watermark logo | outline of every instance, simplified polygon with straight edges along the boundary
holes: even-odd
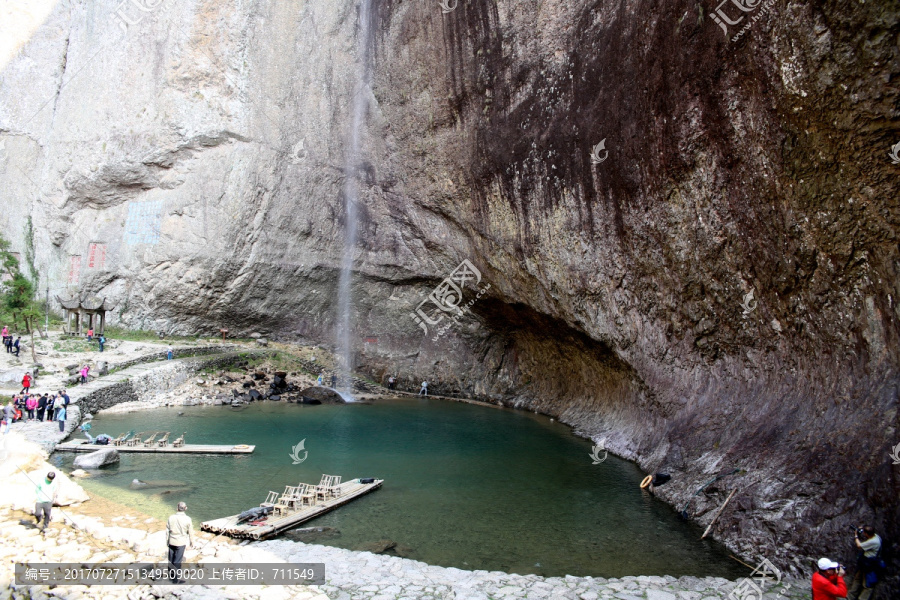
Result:
[[[427,336],[429,332],[429,325],[436,326],[449,317],[447,321],[432,340],[435,341],[447,332],[451,326],[459,320],[465,313],[470,311],[475,302],[491,288],[490,284],[479,290],[477,296],[466,304],[462,306],[463,294],[463,289],[468,281],[473,281],[473,288],[481,282],[482,276],[480,272],[469,260],[464,259],[455,270],[436,287],[426,299],[422,301],[410,315]],[[426,303],[432,304],[427,311],[425,307]]]
[[[305,438],[296,445],[292,447],[292,451],[289,455],[292,460],[294,465],[299,464],[303,462],[307,459],[308,455],[308,451],[305,450]],[[302,458],[299,456],[301,451],[303,452]]]
[[[592,464],[594,465],[599,464],[605,461],[608,457],[608,451],[605,447],[605,439],[600,441],[597,445],[592,447],[592,453],[589,455],[593,460]],[[601,459],[599,456],[599,452],[604,451],[604,455]]]
[[[734,600],[760,600],[763,596],[764,589],[767,583],[780,584],[782,579],[782,573],[768,559],[764,559],[753,571],[750,576],[740,581],[736,587],[729,593],[728,598]],[[783,589],[779,591],[778,596],[781,596],[791,589],[791,584],[787,584]]]
[[[302,161],[307,158],[309,152],[305,149],[304,144],[305,140],[302,139],[294,145],[291,150],[289,157],[292,163],[296,164]]]
[[[775,0],[767,0],[763,5],[761,0],[722,0],[710,15],[713,21],[720,26],[727,39],[729,32],[727,27],[739,25],[749,13],[759,10],[753,17],[751,21],[746,23],[738,33],[730,41],[736,41],[754,25],[763,15],[767,14],[773,5]]]
[[[150,13],[160,6],[165,0],[123,0],[118,6],[113,16],[118,22],[120,28],[127,33],[128,26],[140,23],[146,15]],[[126,11],[125,8],[126,4],[134,6]],[[133,15],[138,17],[132,20]]]
[[[743,316],[747,316],[754,311],[755,311],[758,306],[758,301],[754,299],[755,290],[751,288],[751,290],[744,296],[743,301],[740,305],[743,310]]]
[[[892,160],[892,164],[896,165],[900,164],[900,142],[899,142],[893,146],[889,155]]]
[[[608,157],[609,152],[605,148],[606,137],[597,144],[597,145],[592,148],[591,156],[591,160],[592,164],[596,165],[601,163],[605,161]],[[602,150],[604,153],[602,157],[599,155]]]
[[[443,14],[450,13],[458,7],[458,0],[454,0],[452,6],[449,4],[450,0],[440,0],[440,4]]]
[[[893,461],[892,465],[900,465],[900,443],[892,448],[893,453],[889,455]]]

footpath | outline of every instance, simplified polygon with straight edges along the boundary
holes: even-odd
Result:
[[[57,445],[76,430],[85,413],[131,400],[138,400],[143,396],[151,396],[162,392],[188,378],[193,370],[190,366],[198,360],[227,360],[242,352],[239,348],[209,346],[177,348],[176,352],[190,356],[165,361],[164,352],[136,358],[117,364],[108,364],[109,373],[101,376],[92,376],[88,382],[66,387],[64,378],[59,376],[40,376],[33,386],[34,391],[54,394],[62,388],[71,397],[64,429],[61,433],[57,424],[45,416],[45,421],[21,421],[11,424],[11,432],[20,433],[26,440],[39,444],[49,455]]]

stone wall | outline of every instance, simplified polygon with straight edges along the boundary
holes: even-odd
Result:
[[[146,401],[161,393],[171,390],[185,382],[199,371],[208,368],[222,368],[227,367],[251,355],[264,355],[265,351],[233,352],[210,357],[201,357],[162,362],[158,365],[148,365],[150,368],[124,380],[107,385],[73,401],[86,409],[90,414],[95,414],[99,411],[125,402]]]
[[[218,346],[192,347],[173,348],[173,354],[174,358],[181,358],[235,351],[233,346],[223,346]],[[148,354],[118,363],[109,365],[110,371],[116,371],[125,369],[138,364],[167,360],[167,351],[159,352]]]

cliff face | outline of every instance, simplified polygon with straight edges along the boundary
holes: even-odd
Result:
[[[356,82],[358,8],[353,1],[224,3],[213,0],[126,4],[75,1],[53,5],[36,30],[21,29],[22,46],[0,66],[0,199],[4,232],[17,244],[51,294],[87,289],[118,302],[114,317],[125,325],[181,332],[264,329],[279,337],[332,341],[344,222],[343,181],[357,176],[361,190],[353,317],[360,370],[431,381],[434,392],[461,393],[551,414],[648,469],[674,474],[658,493],[681,508],[699,486],[720,473],[743,469],[717,485],[740,490],[720,519],[719,536],[744,555],[790,566],[794,557],[830,555],[851,563],[850,525],[869,522],[899,538],[897,471],[888,453],[898,439],[898,172],[887,153],[900,139],[898,112],[898,2],[762,3],[702,5],[690,1],[462,3],[446,14],[439,3],[373,0],[372,86]],[[369,100],[360,164],[348,171],[343,157],[353,95]],[[471,310],[457,319],[425,298],[449,277]],[[706,523],[725,495],[714,486],[692,500],[687,511]],[[476,270],[460,273],[463,259]]]

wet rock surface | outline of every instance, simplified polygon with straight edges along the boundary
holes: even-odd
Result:
[[[319,403],[330,404],[344,404],[345,401],[338,392],[331,388],[314,386],[303,389],[300,393],[300,395],[305,402],[307,399],[319,401]]]

